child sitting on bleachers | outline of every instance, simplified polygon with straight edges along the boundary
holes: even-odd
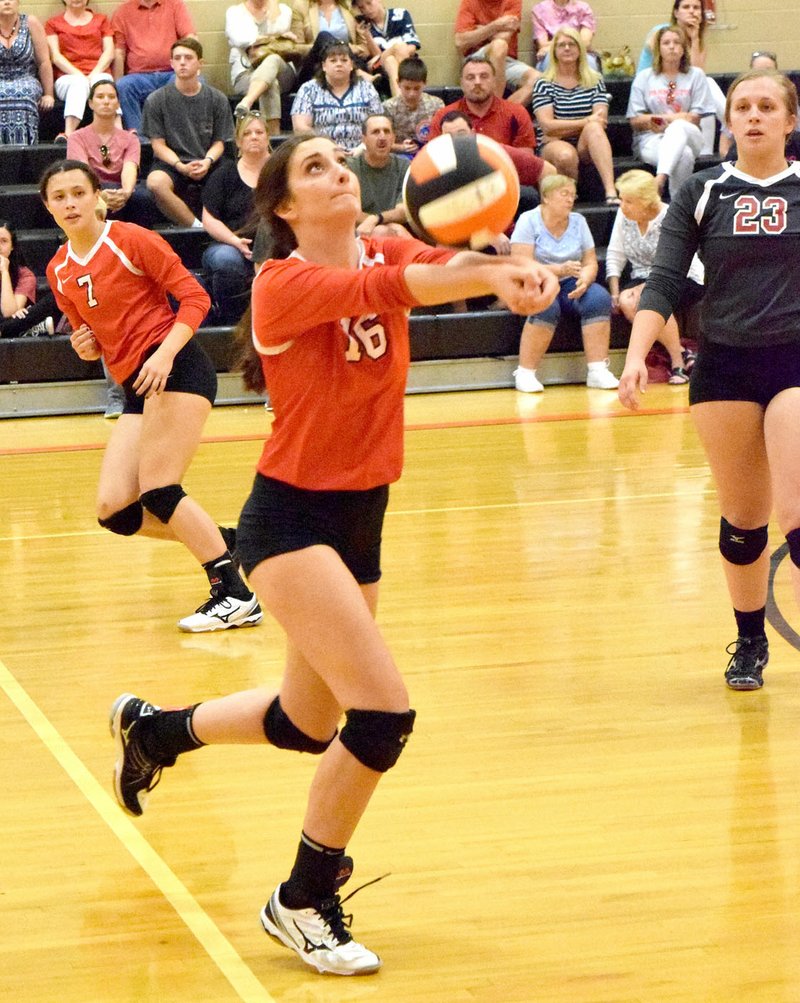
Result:
[[[436,111],[444,106],[443,99],[424,92],[424,87],[427,81],[427,66],[418,56],[413,56],[401,61],[398,68],[398,95],[383,101],[384,110],[392,122],[395,134],[395,143],[392,152],[412,156],[428,141],[432,116]]]

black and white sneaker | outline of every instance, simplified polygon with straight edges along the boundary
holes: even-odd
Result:
[[[749,638],[740,636],[727,647],[726,651],[731,657],[725,672],[725,677],[728,687],[735,690],[754,690],[763,687],[762,673],[768,662],[769,658],[768,641],[766,637]]]
[[[214,631],[237,627],[256,626],[263,618],[263,613],[254,593],[250,593],[249,598],[241,599],[230,596],[216,594],[212,591],[211,597],[192,614],[180,620],[177,625],[181,631],[197,633]]]
[[[110,729],[116,745],[117,757],[114,768],[114,789],[119,804],[129,815],[142,816],[146,803],[146,796],[159,782],[163,767],[174,765],[175,759],[158,763],[145,753],[138,736],[140,722],[144,719],[158,713],[160,708],[126,692],[116,699],[110,711]]]
[[[265,932],[278,943],[296,952],[304,962],[322,974],[363,975],[376,973],[381,966],[381,958],[353,938],[349,931],[353,915],[344,916],[341,897],[337,894],[313,907],[292,910],[280,902],[280,884],[260,913],[260,919]],[[341,859],[340,876],[337,880],[337,889],[348,880],[352,872],[352,859],[346,856]]]

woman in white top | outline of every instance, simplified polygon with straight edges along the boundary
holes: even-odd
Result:
[[[656,167],[656,179],[660,194],[669,179],[671,196],[675,194],[681,183],[693,173],[695,161],[703,146],[703,138],[699,125],[702,115],[713,113],[705,73],[690,65],[688,40],[680,27],[670,26],[656,32],[654,66],[638,74],[632,84],[627,113],[634,135],[634,152],[642,160]]]
[[[280,132],[281,94],[290,91],[295,78],[295,70],[288,58],[299,55],[302,26],[299,16],[289,3],[280,3],[276,0],[246,0],[226,10],[226,34],[230,47],[231,82],[235,94],[243,95],[236,107],[236,114],[243,117],[258,102],[270,136]],[[277,51],[272,52],[254,66],[258,47],[271,42]]]
[[[664,217],[669,207],[661,201],[654,175],[642,170],[631,170],[618,177],[617,186],[621,203],[615,219],[606,254],[606,277],[614,308],[619,310],[628,321],[632,323],[644,285],[652,267]],[[658,339],[670,353],[671,373],[668,383],[675,385],[687,384],[695,354],[682,348],[676,317],[671,315]],[[704,275],[700,260],[695,256],[689,271],[684,299],[686,305],[690,305],[702,296]],[[620,278],[626,265],[630,264],[630,280],[620,285]]]

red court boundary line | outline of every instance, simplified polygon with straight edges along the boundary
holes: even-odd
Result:
[[[406,424],[405,432],[545,423],[566,421],[646,417],[671,414],[684,414],[688,412],[688,406],[643,409],[636,412],[627,411],[603,413],[595,412],[569,412],[545,415],[519,416],[504,418]],[[107,442],[90,443],[10,448],[0,448],[0,456],[15,456],[104,450]],[[262,433],[238,435],[201,437],[201,444],[220,444],[236,442],[263,441],[266,436]]]

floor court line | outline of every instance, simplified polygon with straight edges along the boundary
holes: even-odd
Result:
[[[3,662],[0,660],[0,686],[40,740],[108,827],[173,907],[179,917],[244,1003],[275,1003],[274,998],[269,994],[224,935],[172,870],[153,848],[86,767]]]
[[[684,492],[664,491],[639,494],[616,494],[583,498],[563,497],[544,499],[533,501],[517,501],[502,503],[467,505],[453,505],[408,509],[389,509],[386,514],[386,518],[406,516],[419,516],[450,513],[515,509],[531,509],[570,505],[606,504],[610,502],[631,501],[647,501],[668,497],[683,498],[695,498],[695,492]],[[99,536],[107,536],[107,530],[100,529],[44,534],[17,534],[13,536],[0,536],[0,543],[3,543]],[[700,492],[704,495],[713,495],[713,489],[704,486]]]
[[[609,418],[629,418],[688,413],[688,405],[666,408],[641,409],[636,412],[625,411],[603,412],[566,412],[553,414],[465,420],[444,422],[411,423],[404,426],[406,432],[473,428],[509,425],[520,425],[566,421],[593,420]],[[105,450],[106,441],[62,445],[0,448],[0,456],[19,456],[73,452],[87,452]],[[201,437],[200,445],[263,441],[266,435],[263,431],[259,433]]]

